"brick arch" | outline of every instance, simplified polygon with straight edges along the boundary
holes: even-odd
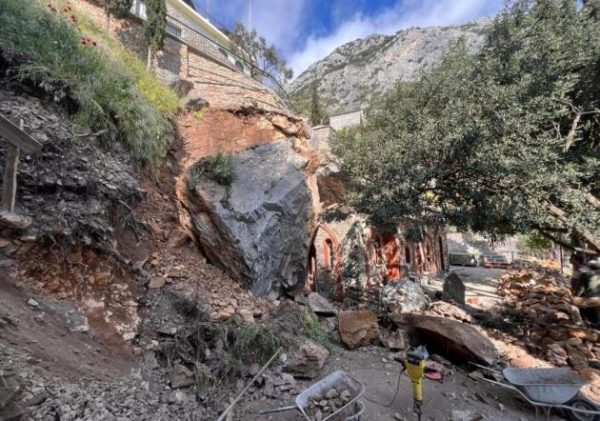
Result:
[[[336,275],[336,296],[339,301],[343,300],[342,266],[341,261],[341,246],[336,234],[327,224],[319,223],[313,230],[310,241],[310,247],[307,262],[307,273],[308,275],[311,269],[311,261],[315,248],[314,242],[319,231],[319,229],[323,229],[332,243],[335,259],[335,268],[333,268],[334,272]],[[316,285],[313,281],[309,286],[308,281],[308,276],[307,274],[306,286],[311,291],[316,291]]]

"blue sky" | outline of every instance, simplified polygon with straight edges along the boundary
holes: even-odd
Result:
[[[252,9],[252,26],[270,42],[276,45],[280,52],[298,75],[311,64],[328,55],[336,48],[344,43],[376,33],[385,34],[392,34],[401,29],[417,26],[421,27],[462,23],[481,17],[493,16],[502,8],[503,0],[193,0],[203,9],[209,8],[211,15],[224,22],[240,21],[247,25],[249,20],[249,1]]]

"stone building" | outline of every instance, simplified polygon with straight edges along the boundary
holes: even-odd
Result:
[[[252,63],[244,54],[232,50],[230,38],[183,0],[167,0],[167,34],[163,49],[156,55],[155,70],[164,82],[177,89],[181,95],[189,98],[200,97],[206,100],[212,105],[219,108],[233,108],[248,102],[256,103],[264,109],[287,109],[285,105],[275,92],[250,76]],[[147,54],[147,45],[143,33],[143,23],[146,17],[145,6],[141,0],[135,0],[128,18],[122,19],[111,18],[109,24],[109,32],[145,62]],[[89,18],[100,28],[104,28],[107,21],[105,11],[97,0],[80,0],[73,4],[77,11]]]
[[[346,220],[319,224],[313,234],[308,264],[308,273],[307,290],[315,291],[329,298],[344,301],[349,298],[359,301],[372,295],[377,295],[377,291],[386,284],[409,276],[418,279],[433,276],[448,269],[448,251],[446,239],[446,231],[444,227],[429,227],[420,230],[420,241],[411,240],[407,229],[400,227],[393,230],[380,230],[367,224],[365,220],[356,216],[349,216]]]
[[[377,300],[379,290],[388,283],[407,277],[419,279],[434,276],[449,269],[448,248],[445,227],[427,227],[415,228],[400,227],[384,230],[371,226],[363,219],[353,214],[343,220],[332,222],[320,222],[313,233],[308,261],[306,290],[318,292],[326,297],[340,301],[372,302]],[[321,153],[322,161],[316,172],[318,189],[322,209],[336,209],[344,194],[345,181],[336,158],[330,154],[329,136],[337,130],[362,125],[364,116],[362,110],[331,117],[329,126],[320,126],[313,128],[313,142]]]

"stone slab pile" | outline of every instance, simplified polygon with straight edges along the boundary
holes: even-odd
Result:
[[[599,383],[600,375],[590,367],[589,360],[600,360],[600,332],[589,326],[583,321],[576,303],[577,299],[573,297],[566,281],[556,273],[548,271],[520,270],[503,275],[498,286],[498,293],[503,299],[504,305],[517,311],[523,319],[522,343],[530,350],[544,356],[548,361],[557,366],[571,366],[587,378],[594,381],[594,384]]]

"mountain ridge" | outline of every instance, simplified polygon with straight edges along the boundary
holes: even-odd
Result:
[[[428,71],[441,61],[443,56],[455,42],[463,38],[468,51],[476,52],[483,46],[485,30],[492,23],[492,18],[482,18],[465,24],[447,26],[417,27],[400,30],[392,35],[373,34],[341,45],[325,58],[312,64],[289,85],[290,96],[300,103],[306,104],[310,96],[310,88],[314,80],[319,80],[319,94],[324,106],[330,114],[354,110],[366,107],[372,98],[392,88],[397,81],[415,81],[423,71]]]

